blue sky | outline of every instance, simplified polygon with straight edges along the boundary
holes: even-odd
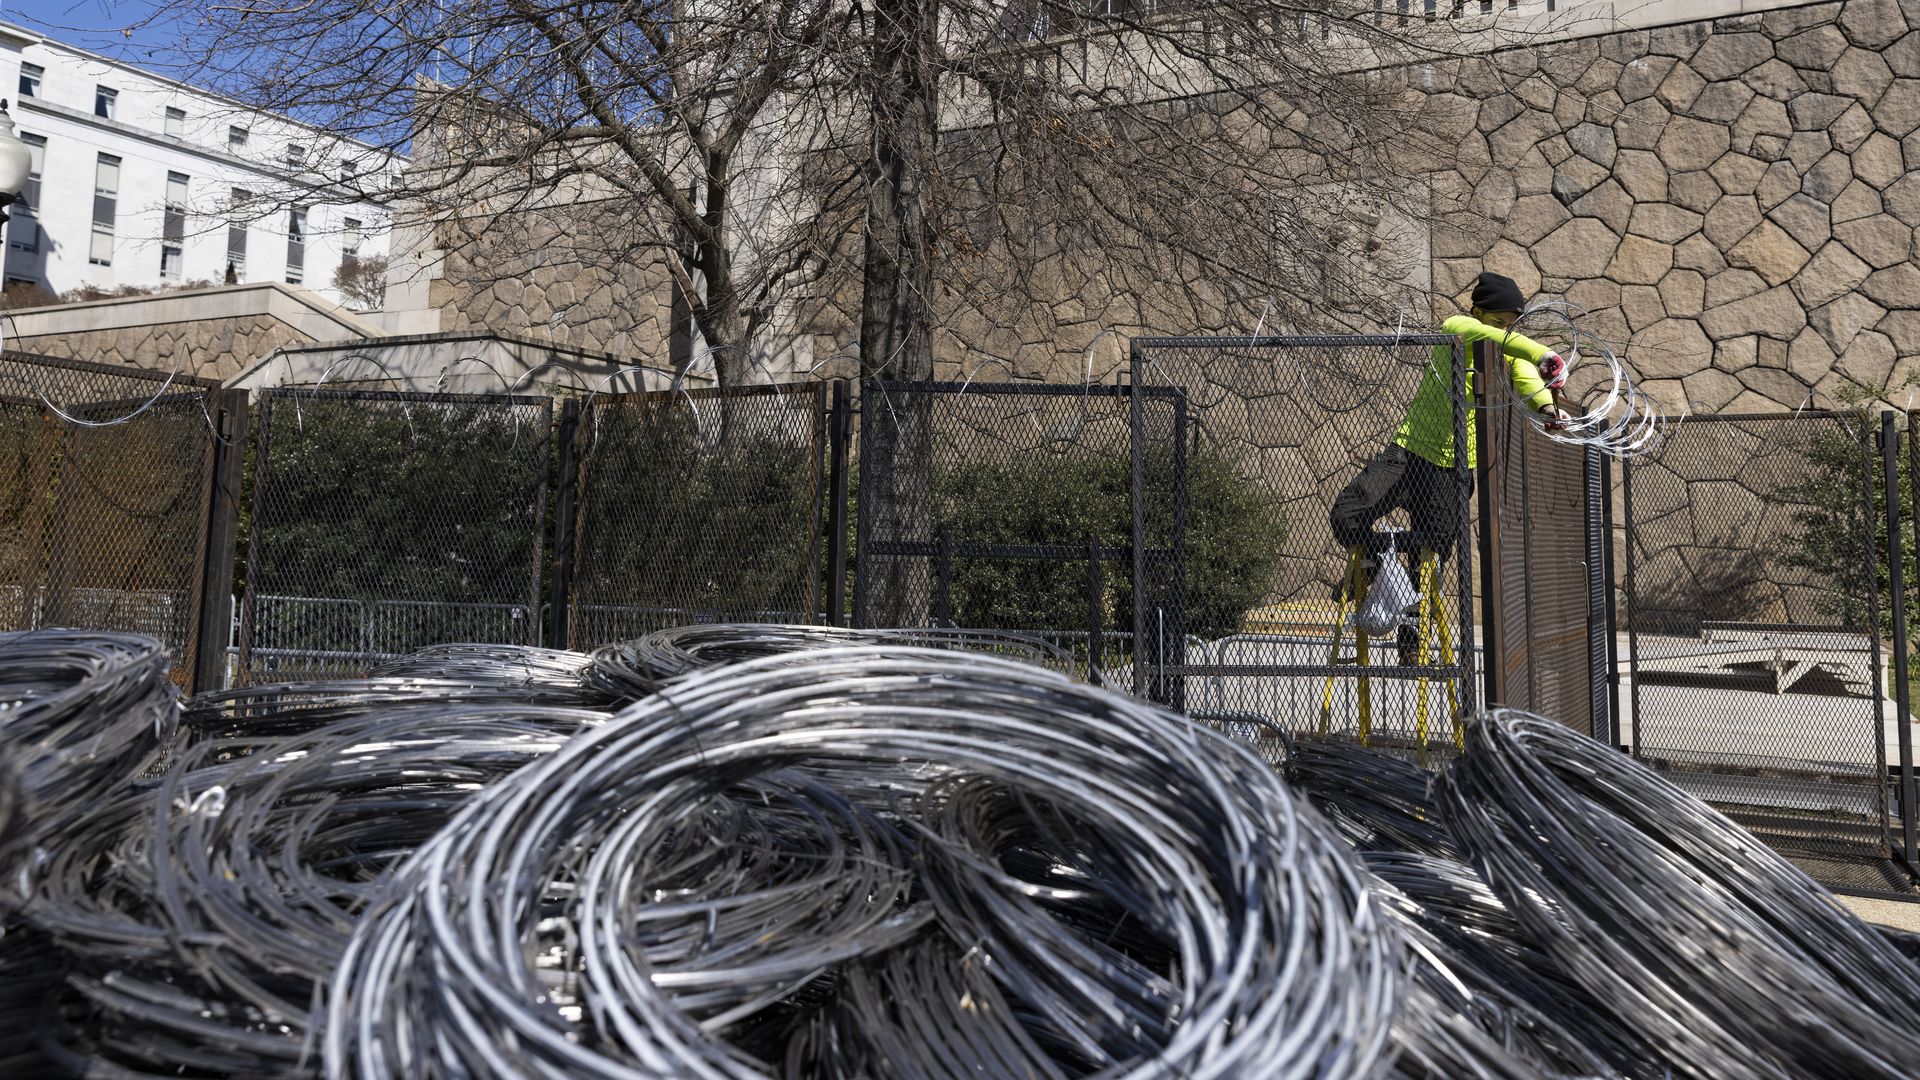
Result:
[[[165,74],[181,75],[182,56],[176,47],[182,36],[179,26],[148,26],[155,5],[147,0],[0,0],[0,20],[27,26],[48,36]]]

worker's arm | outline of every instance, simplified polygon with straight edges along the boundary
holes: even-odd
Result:
[[[1538,365],[1548,357],[1556,354],[1546,347],[1521,334],[1489,325],[1467,315],[1454,315],[1443,322],[1441,331],[1460,337],[1469,347],[1477,341],[1495,341],[1500,343],[1508,362],[1510,379],[1516,393],[1535,410],[1543,410],[1553,407],[1553,399]]]

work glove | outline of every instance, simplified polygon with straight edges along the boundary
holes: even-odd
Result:
[[[1549,432],[1561,432],[1566,430],[1571,418],[1568,412],[1553,405],[1549,405],[1540,410],[1543,421],[1544,429]]]
[[[1538,365],[1539,370],[1547,388],[1557,390],[1564,386],[1567,378],[1569,365],[1566,360],[1557,353],[1549,352]]]

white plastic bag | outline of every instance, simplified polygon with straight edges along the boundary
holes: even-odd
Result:
[[[1417,605],[1420,598],[1402,562],[1391,547],[1379,557],[1379,567],[1370,585],[1366,596],[1355,618],[1357,629],[1371,637],[1384,637],[1396,630],[1408,610]]]

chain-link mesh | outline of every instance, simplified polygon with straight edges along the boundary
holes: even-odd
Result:
[[[537,643],[551,410],[547,397],[299,390],[263,391],[241,642],[242,678],[362,670],[384,659],[441,642]]]
[[[1600,533],[1600,501],[1590,499],[1590,478],[1599,472],[1598,451],[1552,441],[1519,409],[1496,407],[1484,410],[1496,495],[1500,551],[1496,566],[1502,618],[1498,641],[1504,703],[1545,715],[1598,738],[1608,738],[1604,697],[1596,699],[1595,684],[1604,681],[1605,661],[1596,662],[1595,590],[1599,565],[1589,546]]]
[[[214,436],[209,410],[217,382],[76,361],[9,353],[0,359],[0,541],[0,629],[58,626],[146,633],[168,645],[174,679],[186,685],[194,670]]]
[[[1676,424],[1659,452],[1624,469],[1628,532],[1627,594],[1633,710],[1628,739],[1637,755],[1673,767],[1678,780],[1782,847],[1828,853],[1886,849],[1886,747],[1892,735],[1882,680],[1875,529],[1878,518],[1873,431],[1862,415],[1809,411],[1794,415],[1698,417]]]
[[[862,389],[855,602],[857,623],[877,627],[951,626],[1021,632],[1045,640],[1084,671],[1088,662],[1122,686],[1133,686],[1135,603],[1135,400],[1130,388],[1092,385],[868,382]],[[1142,394],[1138,422],[1160,437],[1140,450],[1168,497],[1145,527],[1152,531],[1141,558],[1170,565],[1172,439],[1179,410],[1176,396]],[[1177,620],[1165,630],[1178,636]]]
[[[584,649],[675,625],[731,620],[809,623],[824,621],[822,580],[827,391],[825,384],[650,392],[592,399],[583,416],[571,620],[572,646]]]
[[[1274,723],[1290,730],[1363,734],[1378,744],[1421,741],[1439,744],[1451,730],[1451,714],[1471,691],[1471,655],[1461,655],[1461,615],[1472,599],[1459,565],[1472,552],[1471,508],[1454,467],[1433,461],[1468,417],[1450,385],[1456,340],[1438,335],[1367,338],[1145,339],[1135,341],[1135,382],[1179,391],[1186,405],[1184,543],[1185,630],[1194,640],[1174,665],[1177,702],[1194,715]],[[1353,544],[1376,565],[1358,568],[1375,588],[1392,561],[1406,571],[1405,588],[1429,599],[1424,620],[1417,602],[1391,612],[1395,626],[1370,636],[1363,666],[1353,626],[1362,592],[1353,579]],[[1425,379],[1434,387],[1422,401],[1416,454],[1392,445]],[[1409,554],[1417,549],[1439,552],[1432,565]],[[1390,529],[1395,555],[1389,560],[1383,550]]]

